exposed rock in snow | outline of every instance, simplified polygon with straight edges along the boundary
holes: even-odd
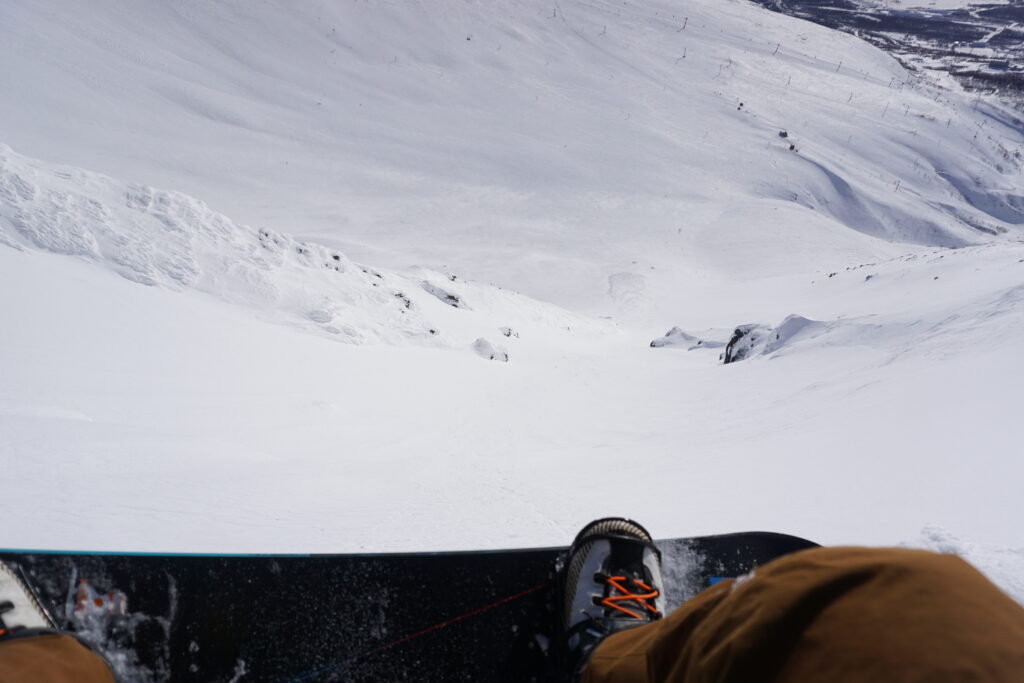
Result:
[[[670,346],[682,346],[688,348],[693,348],[701,342],[696,336],[687,333],[678,327],[673,327],[663,337],[650,341],[650,347],[655,348]]]
[[[672,327],[665,335],[650,342],[650,347],[654,348],[669,347],[682,347],[688,350],[720,348],[726,345],[724,341],[710,338],[706,335],[699,336],[689,333],[678,327]]]
[[[743,360],[760,352],[763,348],[772,330],[770,326],[759,324],[745,324],[736,327],[732,337],[728,343],[722,356],[723,364],[727,364]]]
[[[508,352],[499,347],[496,347],[485,339],[481,338],[475,341],[472,346],[473,350],[481,357],[490,360],[495,360],[504,362],[508,362],[509,358]]]
[[[723,354],[723,365],[759,355],[768,354],[780,349],[795,337],[807,330],[819,330],[826,327],[825,323],[808,319],[798,315],[790,315],[776,327],[760,324],[751,324],[741,325],[736,328]]]
[[[444,303],[455,308],[467,309],[469,308],[459,296],[433,284],[428,281],[423,281],[421,284],[422,289]]]

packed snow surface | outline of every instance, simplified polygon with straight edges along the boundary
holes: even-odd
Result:
[[[0,11],[0,461],[7,486],[0,547],[236,552],[397,551],[564,544],[591,517],[624,513],[663,537],[753,529],[776,529],[827,543],[909,544],[959,551],[1024,600],[1020,483],[1024,478],[1018,403],[1024,384],[1024,136],[1019,111],[921,82],[884,53],[854,38],[740,2],[330,2],[15,2]],[[743,360],[724,365],[719,358],[742,325]]]

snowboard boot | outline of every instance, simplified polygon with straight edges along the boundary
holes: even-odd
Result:
[[[563,681],[576,681],[590,654],[605,637],[614,633],[646,624],[661,618],[664,611],[664,598],[662,594],[661,557],[649,533],[640,524],[621,518],[605,518],[590,523],[577,535],[559,572],[558,593],[561,602],[558,616],[561,620],[560,661],[558,667]]]
[[[9,566],[0,561],[0,641],[11,638],[56,632],[56,625],[24,582]]]

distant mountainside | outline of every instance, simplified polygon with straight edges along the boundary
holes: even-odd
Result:
[[[833,0],[806,2],[802,0],[754,0],[770,9],[859,36],[891,53],[912,70],[948,73],[967,89],[996,94],[1019,109],[1024,117],[1024,1],[996,2],[961,0]],[[1024,128],[1024,122],[1017,121],[1017,128]]]
[[[1022,133],[1018,116],[1004,105],[931,84],[862,40],[739,1],[647,2],[561,2],[552,6],[518,0],[496,7],[466,2],[282,3],[106,2],[90,5],[44,0],[7,2],[0,6],[1,141],[29,157],[80,167],[131,182],[185,192],[240,223],[330,245],[360,262],[395,269],[414,264],[508,287],[579,311],[662,319],[709,270],[731,279],[805,267],[857,249],[869,257],[890,242],[957,247],[1017,233],[1024,218]],[[730,245],[751,245],[776,231],[814,251],[813,261],[788,246],[738,268],[728,264]],[[838,229],[855,233],[837,240],[819,236]]]

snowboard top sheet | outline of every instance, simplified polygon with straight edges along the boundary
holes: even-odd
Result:
[[[77,633],[104,654],[122,681],[383,681],[398,680],[503,682],[542,680],[544,646],[552,631],[553,567],[564,547],[508,550],[400,554],[212,555],[0,550],[0,559],[22,573],[62,628]],[[661,540],[665,589],[670,610],[720,579],[736,577],[779,556],[817,545],[801,538],[766,531]]]

